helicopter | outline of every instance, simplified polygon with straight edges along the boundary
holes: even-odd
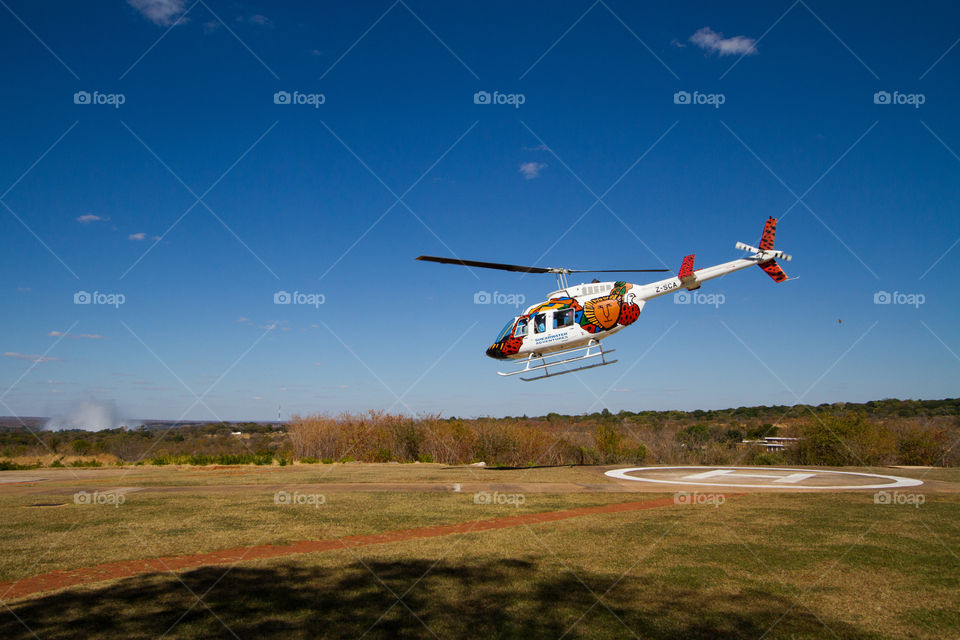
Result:
[[[684,257],[676,276],[642,285],[622,281],[585,283],[569,286],[568,275],[576,273],[612,273],[669,272],[669,269],[578,270],[559,267],[545,268],[427,256],[416,257],[422,261],[527,273],[556,275],[558,289],[548,294],[547,301],[529,306],[522,315],[509,320],[485,354],[495,360],[516,362],[517,369],[497,373],[502,376],[534,373],[534,377],[520,377],[524,381],[533,381],[617,363],[607,357],[614,349],[604,350],[600,341],[631,325],[637,320],[647,301],[672,293],[699,289],[703,282],[757,265],[778,284],[789,279],[776,260],[790,261],[793,257],[774,248],[777,218],[768,217],[758,247],[736,242],[736,249],[750,253],[745,257],[706,268],[694,269],[695,253]],[[594,359],[601,361],[556,371],[558,366]]]

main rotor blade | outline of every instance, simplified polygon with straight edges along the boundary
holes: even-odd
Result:
[[[668,272],[670,269],[626,269],[604,270],[574,270],[563,268],[545,268],[466,260],[429,256],[418,256],[416,260],[473,267],[494,269],[517,272],[541,274],[548,273],[617,273],[640,272]]]
[[[429,256],[418,256],[417,260],[427,261],[446,264],[451,264],[472,267],[495,269],[517,272],[532,273],[552,273],[550,269],[534,267],[486,262],[466,260]]]
[[[568,273],[617,273],[640,272],[666,272],[671,271],[668,269],[615,269],[611,270],[564,270]]]

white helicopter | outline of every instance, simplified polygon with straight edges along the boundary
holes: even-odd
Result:
[[[519,361],[517,370],[497,373],[503,377],[541,371],[535,377],[520,377],[527,382],[616,363],[606,357],[615,350],[604,350],[599,342],[635,322],[647,301],[683,289],[691,291],[699,288],[704,282],[757,264],[777,283],[788,279],[775,259],[791,260],[791,256],[773,248],[777,221],[771,216],[766,222],[758,248],[739,242],[734,247],[751,254],[743,258],[700,269],[693,269],[695,253],[684,257],[677,276],[643,285],[637,285],[622,281],[586,283],[570,286],[566,276],[573,273],[665,272],[669,269],[580,270],[532,267],[427,256],[419,256],[416,260],[527,273],[551,273],[557,276],[558,289],[549,294],[547,301],[533,305],[522,314],[508,322],[486,354],[493,359]],[[555,371],[550,368],[598,357],[601,362]]]

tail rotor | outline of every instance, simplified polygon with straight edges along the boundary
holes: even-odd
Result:
[[[792,256],[774,248],[777,218],[769,217],[765,225],[758,248],[739,242],[735,245],[737,249],[750,252],[756,260],[758,266],[776,282],[783,282],[789,278],[776,261],[777,257],[786,261],[791,261]]]

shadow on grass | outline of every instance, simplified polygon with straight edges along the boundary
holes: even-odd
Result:
[[[452,562],[417,559],[396,562],[359,562],[336,569],[306,567],[290,560],[267,567],[207,567],[180,574],[181,582],[168,573],[126,579],[102,588],[76,589],[0,608],[0,638],[133,637],[299,638],[494,637],[542,638],[631,637],[662,639],[759,638],[776,623],[768,638],[873,638],[877,636],[818,613],[819,620],[789,598],[753,590],[726,593],[679,587],[642,577],[612,575],[578,571],[578,577],[556,566],[521,560]],[[600,605],[590,590],[604,598]],[[201,605],[190,591],[204,597]],[[390,591],[404,598],[400,604]]]

